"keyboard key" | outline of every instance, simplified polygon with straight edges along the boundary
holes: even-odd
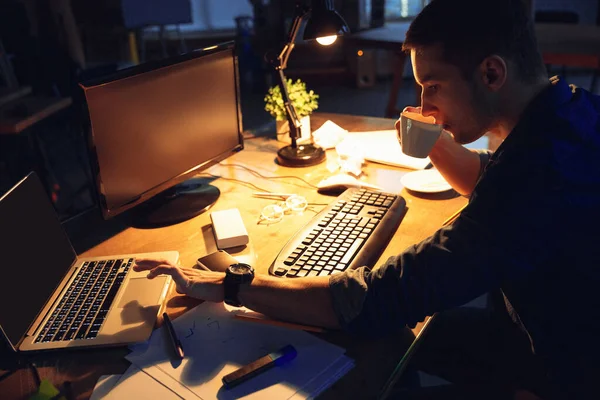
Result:
[[[35,341],[42,342],[79,339],[96,337],[115,297],[125,277],[125,273],[115,273],[124,260],[104,260],[84,263],[49,318]],[[91,327],[95,327],[92,332]]]
[[[290,255],[284,262],[284,264],[290,266],[294,264],[296,257]]]

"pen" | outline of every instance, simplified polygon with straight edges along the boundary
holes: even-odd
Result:
[[[222,381],[226,389],[229,389],[275,366],[283,365],[285,363],[295,358],[297,354],[296,349],[291,345],[287,345],[277,351],[270,353],[250,363],[223,377]]]
[[[176,357],[181,360],[184,356],[183,348],[181,343],[179,339],[178,339],[171,321],[167,313],[165,311],[163,314],[163,319],[165,323],[169,337],[169,341],[172,345],[173,351]]]
[[[467,203],[444,221],[442,225],[442,226],[446,226],[452,223],[460,214],[467,206],[469,204]]]

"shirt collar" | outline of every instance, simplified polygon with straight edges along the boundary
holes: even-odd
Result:
[[[558,75],[551,78],[549,83],[529,104],[525,109],[519,121],[495,153],[495,156],[499,156],[506,148],[511,147],[518,142],[522,140],[526,140],[527,132],[531,133],[537,130],[529,128],[535,126],[539,124],[540,118],[545,118],[550,110],[555,110],[559,108],[570,101],[573,95],[573,89],[563,80],[559,79]],[[492,157],[495,162],[497,157]],[[524,136],[522,139],[517,138]]]
[[[563,80],[556,76],[549,79],[550,84],[545,87],[532,101],[525,111],[524,116],[533,113],[542,109],[546,109],[550,108],[555,109],[570,101],[573,94],[573,89]]]

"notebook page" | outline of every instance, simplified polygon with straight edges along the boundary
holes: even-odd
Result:
[[[369,161],[400,167],[415,169],[424,169],[430,162],[429,158],[420,159],[408,156],[402,153],[400,144],[399,144],[395,130],[381,130],[383,131],[361,132],[348,133],[343,142],[343,146],[351,146],[362,151],[364,158]]]
[[[176,319],[173,324],[185,352],[185,357],[178,366],[171,362],[165,333],[162,328],[155,331],[145,347],[135,346],[135,351],[125,357],[158,381],[164,373],[171,379],[183,385],[201,399],[256,398],[289,398],[317,376],[344,354],[345,350],[306,332],[234,319],[233,314],[226,310],[222,303],[203,303]],[[230,390],[222,388],[222,377],[238,368],[288,344],[294,345],[298,353],[297,357],[285,365],[273,368]]]

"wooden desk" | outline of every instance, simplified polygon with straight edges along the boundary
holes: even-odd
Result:
[[[538,41],[538,46],[542,54],[543,59],[546,64],[560,65],[567,66],[589,68],[594,70],[590,87],[590,91],[594,91],[598,74],[600,71],[600,26],[594,25],[569,24],[551,23],[536,23],[536,34]]]
[[[267,180],[256,177],[246,170],[230,165],[241,164],[268,176],[292,175],[301,177],[314,185],[329,174],[325,163],[312,167],[297,169],[282,167],[275,163],[276,150],[284,144],[263,137],[246,140],[245,150],[222,162],[231,166],[216,165],[208,171],[213,174],[242,181],[218,179],[213,182],[221,191],[221,196],[212,210],[220,210],[235,207],[239,208],[251,239],[248,248],[233,254],[253,258],[256,269],[265,274],[270,264],[289,237],[313,217],[315,213],[308,211],[301,215],[285,215],[283,221],[272,225],[257,224],[261,209],[273,201],[250,196],[257,190],[243,183],[249,182],[263,189],[278,192],[291,192],[305,195],[311,203],[330,203],[335,197],[321,195],[294,179]],[[358,339],[341,332],[329,332],[320,336],[348,349],[346,353],[356,361],[356,367],[321,396],[326,399],[353,398],[373,398],[378,394],[402,358],[405,362],[407,351],[424,327],[422,322],[414,329],[405,329],[402,333],[375,340]],[[158,229],[125,229],[92,247],[83,254],[87,256],[166,250],[179,250],[182,267],[192,267],[198,257],[216,250],[208,213],[204,214],[180,224]],[[466,203],[466,199],[453,192],[425,195],[417,195],[401,189],[400,178],[407,170],[369,163],[365,169],[370,181],[401,194],[406,199],[408,211],[398,230],[380,257],[382,261],[434,233],[446,218]],[[38,362],[42,378],[47,378],[56,385],[70,380],[78,398],[88,398],[99,375],[123,373],[129,365],[123,358],[127,351],[120,348],[45,355]],[[314,114],[312,123],[315,129],[328,119],[351,131],[365,131],[392,128],[394,120],[389,119],[328,114]],[[23,370],[0,383],[0,391],[4,398],[26,398],[32,391],[34,382],[29,371]],[[174,294],[168,303],[168,312],[175,317],[199,302]],[[336,154],[330,150],[327,157],[334,159]],[[316,212],[323,207],[313,206]]]
[[[403,74],[408,55],[402,51],[402,45],[408,29],[410,22],[390,22],[379,28],[362,31],[345,38],[346,43],[357,48],[373,48],[392,51],[394,55],[393,74],[393,78],[384,115],[387,118],[398,118],[401,111],[397,107],[397,99],[399,90],[402,83]],[[420,98],[418,98],[416,105],[420,105]]]
[[[16,183],[30,171],[35,170],[39,175],[49,193],[55,193],[53,187],[57,180],[47,156],[41,133],[40,125],[44,121],[60,112],[68,109],[71,105],[73,100],[69,97],[63,98],[57,98],[42,96],[21,96],[0,106],[0,162],[6,162],[11,184]],[[23,87],[23,93],[27,93],[31,88]]]
[[[577,55],[600,56],[600,26],[594,25],[571,24],[553,23],[535,23],[535,30],[539,48],[542,53],[558,53],[572,55]]]

